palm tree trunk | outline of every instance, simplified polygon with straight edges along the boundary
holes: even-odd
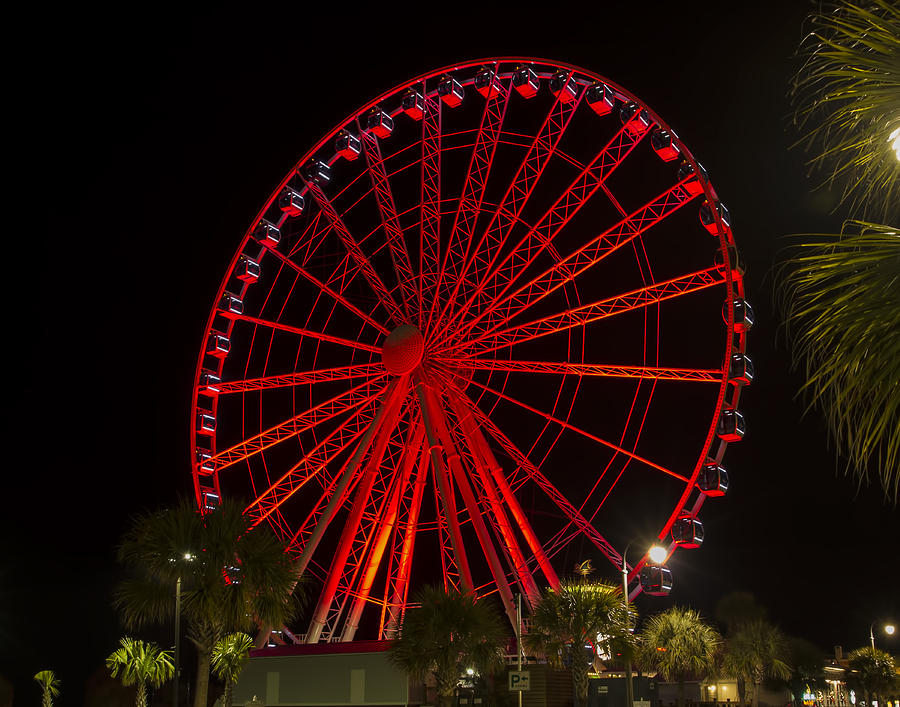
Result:
[[[234,682],[230,679],[226,681],[225,685],[223,698],[224,702],[224,707],[232,707],[232,698],[233,688]]]
[[[136,707],[146,707],[147,703],[147,686],[145,681],[140,681],[137,685],[136,703],[135,703]]]
[[[752,692],[752,707],[758,707],[759,703],[759,690],[760,684],[754,681],[751,688]]]
[[[210,666],[210,650],[202,650],[198,648],[198,671],[196,679],[196,685],[194,701],[194,707],[207,707]]]
[[[585,661],[573,660],[572,671],[575,695],[577,703],[583,707],[587,707],[588,690],[589,686],[588,667]]]

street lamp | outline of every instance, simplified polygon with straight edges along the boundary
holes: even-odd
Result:
[[[896,629],[894,625],[890,624],[887,624],[882,627],[882,629],[887,635],[892,636]],[[870,635],[869,635],[871,647],[873,651],[875,648],[874,632],[874,628],[875,622],[870,624]]]
[[[180,657],[180,627],[181,605],[181,586],[182,580],[180,571],[176,581],[175,610],[175,636],[174,659],[173,696],[173,707],[178,707],[179,689]],[[183,560],[188,562],[193,561],[194,557],[190,552],[183,553]],[[172,562],[177,561],[173,559]]]
[[[622,556],[622,573],[623,603],[625,610],[626,628],[629,633],[631,629],[630,622],[628,580],[628,571],[626,558],[631,541],[626,546]],[[633,707],[634,703],[632,667],[631,662],[631,655],[628,655],[625,660],[626,674],[626,707]],[[658,545],[653,545],[648,552],[648,556],[651,561],[657,564],[662,564],[666,559],[668,554],[665,548]]]

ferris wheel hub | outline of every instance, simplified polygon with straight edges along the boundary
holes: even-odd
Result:
[[[383,363],[388,372],[394,375],[404,375],[410,373],[421,363],[424,352],[424,338],[416,326],[409,324],[404,324],[397,327],[386,337],[382,349],[382,357]]]

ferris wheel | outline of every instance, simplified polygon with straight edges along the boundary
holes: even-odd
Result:
[[[496,593],[512,621],[516,591],[533,607],[543,586],[556,587],[573,546],[622,568],[622,547],[636,535],[657,538],[672,551],[701,545],[704,531],[697,514],[706,498],[725,494],[729,478],[721,465],[726,446],[744,435],[739,392],[754,376],[744,343],[754,315],[746,301],[729,216],[700,165],[672,129],[636,96],[598,74],[566,64],[526,58],[494,58],[446,67],[407,81],[363,105],[314,144],[269,196],[233,256],[208,318],[193,389],[193,479],[200,510],[213,509],[224,494],[250,499],[246,511],[256,524],[267,522],[284,541],[315,592],[308,630],[292,638],[309,643],[395,636],[414,587],[429,581],[481,596]],[[629,593],[664,592],[671,586],[669,571],[642,558],[629,570]]]

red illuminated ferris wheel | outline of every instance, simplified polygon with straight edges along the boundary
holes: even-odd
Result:
[[[482,596],[496,592],[511,618],[515,591],[533,606],[541,586],[555,586],[566,564],[593,553],[620,568],[620,550],[634,536],[659,538],[671,548],[700,546],[704,533],[697,514],[706,497],[724,494],[729,478],[720,464],[727,444],[744,435],[738,395],[753,375],[744,340],[751,323],[729,221],[702,167],[660,117],[625,89],[587,70],[543,60],[504,58],[462,63],[412,79],[365,104],[316,143],[269,197],[232,258],[207,324],[193,391],[194,485],[201,509],[214,508],[223,493],[251,499],[246,511],[255,523],[269,523],[287,544],[316,592],[305,642],[395,636],[413,586],[434,581]],[[631,591],[666,591],[667,573],[642,559],[630,569]]]

